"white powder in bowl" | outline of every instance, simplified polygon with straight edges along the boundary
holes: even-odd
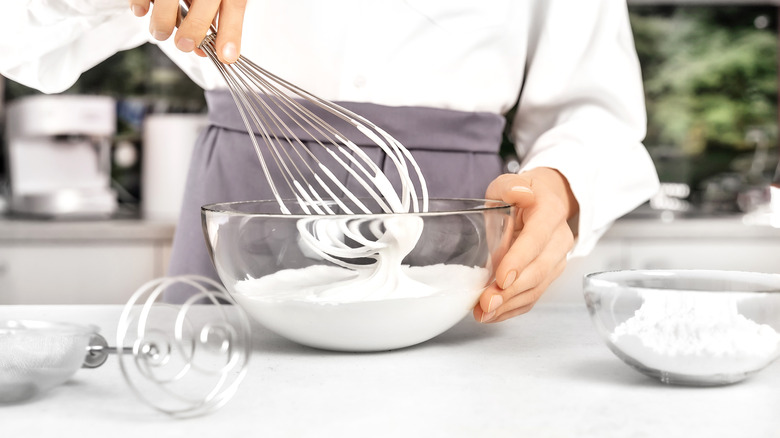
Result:
[[[676,374],[693,376],[736,375],[759,370],[773,361],[780,353],[780,335],[771,326],[757,323],[740,314],[738,308],[739,294],[724,293],[715,295],[696,292],[654,292],[640,294],[645,301],[632,317],[617,326],[611,335],[611,341],[622,351],[648,368]]]
[[[332,266],[311,266],[306,268],[285,270],[257,279],[242,280],[233,285],[234,297],[246,311],[269,329],[298,343],[319,348],[348,351],[374,351],[400,348],[423,342],[447,330],[468,314],[476,303],[481,292],[492,279],[489,269],[459,265],[438,264],[424,267],[397,266],[397,277],[380,286],[371,277],[372,273],[357,273],[351,270]]]
[[[298,269],[284,269],[260,278],[246,278],[229,285],[238,303],[251,315],[269,329],[298,343],[319,348],[350,351],[379,351],[405,347],[426,341],[450,328],[471,311],[485,287],[492,281],[492,271],[486,268],[453,264],[438,264],[423,266],[404,265],[402,261],[415,248],[423,231],[424,223],[422,217],[401,215],[384,218],[308,218],[298,222],[301,240],[306,247],[334,265],[316,265]],[[375,263],[367,265],[353,265],[351,258],[356,254],[374,259]],[[358,229],[361,224],[375,231],[374,238],[365,237]],[[363,245],[356,248],[344,244],[343,239],[346,234]],[[346,264],[339,257],[348,259]]]

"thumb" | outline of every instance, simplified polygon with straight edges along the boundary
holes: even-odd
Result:
[[[486,192],[487,199],[497,199],[507,203],[516,205],[520,207],[527,207],[533,204],[535,197],[532,187],[532,180],[528,175],[508,174],[504,174],[495,179],[489,186]]]

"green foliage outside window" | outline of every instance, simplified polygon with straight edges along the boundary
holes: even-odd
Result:
[[[662,180],[689,183],[694,189],[702,180],[719,173],[739,170],[739,161],[749,160],[756,147],[755,137],[748,134],[760,132],[770,147],[777,149],[778,126],[777,103],[778,72],[777,65],[777,7],[736,6],[634,6],[630,8],[632,26],[643,72],[648,113],[648,132],[645,144],[655,159]],[[775,169],[772,162],[767,171]]]

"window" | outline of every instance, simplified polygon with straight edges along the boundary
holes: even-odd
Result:
[[[687,184],[691,190],[690,201],[713,211],[734,211],[738,209],[737,195],[752,186],[767,185],[774,173],[777,164],[778,116],[777,109],[778,89],[778,36],[777,27],[778,9],[773,6],[726,4],[693,5],[651,5],[635,2],[629,5],[636,46],[642,66],[648,114],[648,131],[645,144],[654,160],[662,182]]]

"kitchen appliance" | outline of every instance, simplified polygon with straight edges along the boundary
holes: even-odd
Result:
[[[146,117],[143,124],[142,185],[142,210],[144,219],[173,222],[178,219],[181,208],[192,149],[200,133],[208,124],[207,116],[200,114],[151,114]]]
[[[114,99],[104,96],[64,95],[38,95],[19,99],[8,105],[6,124],[6,159],[9,199],[9,210],[11,214],[48,218],[81,218],[108,217],[117,210],[117,195],[111,187],[111,140],[116,131],[116,113]]]

